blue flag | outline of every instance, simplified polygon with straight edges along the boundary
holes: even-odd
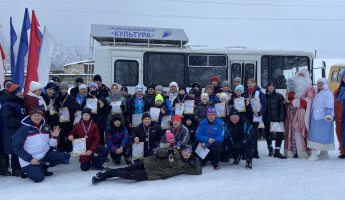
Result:
[[[12,24],[12,17],[10,17],[10,34],[11,44],[10,48],[11,54],[11,67],[12,77],[11,77],[13,80],[13,73],[15,69],[15,61],[14,48],[13,50],[16,40],[17,42],[17,36]]]
[[[10,72],[12,73],[12,81],[20,86],[22,86],[24,81],[24,73],[25,57],[28,51],[29,44],[28,40],[27,31],[28,30],[31,28],[30,20],[28,10],[26,7],[24,17],[20,40],[18,53],[17,58],[16,66],[14,70],[15,71]]]

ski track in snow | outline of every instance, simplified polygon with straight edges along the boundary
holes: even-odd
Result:
[[[330,159],[311,162],[306,159],[289,159],[283,160],[272,158],[267,156],[268,152],[265,141],[259,141],[259,147],[260,159],[253,159],[253,170],[245,170],[245,161],[241,160],[240,164],[236,166],[232,164],[233,160],[231,158],[229,163],[220,163],[221,170],[215,171],[210,163],[203,167],[203,174],[199,176],[189,175],[182,175],[163,180],[136,182],[116,178],[102,182],[96,185],[91,185],[91,179],[98,171],[90,171],[84,172],[80,170],[78,158],[72,157],[69,165],[59,165],[48,170],[54,172],[54,176],[48,177],[41,183],[35,183],[28,179],[23,179],[16,177],[0,177],[0,188],[1,194],[0,199],[22,200],[31,199],[76,199],[119,199],[123,200],[130,199],[150,199],[154,198],[161,199],[196,199],[200,200],[207,199],[270,199],[274,200],[285,199],[314,199],[325,199],[329,200],[334,199],[338,200],[345,199],[345,191],[343,186],[345,179],[345,161],[337,158],[339,154],[338,147],[338,143],[335,135],[336,150],[329,151]],[[104,167],[115,167],[113,162],[107,162]],[[116,167],[122,167],[126,164],[122,164]]]

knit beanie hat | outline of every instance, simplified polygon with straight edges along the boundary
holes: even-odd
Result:
[[[219,82],[219,78],[216,76],[212,76],[211,80],[211,84],[213,81],[217,81],[218,84]]]
[[[93,87],[97,89],[98,91],[98,85],[95,83],[91,83],[89,86],[90,89]]]
[[[87,86],[84,84],[82,84],[78,86],[79,91],[80,90],[83,89],[87,89]]]
[[[193,88],[189,91],[189,94],[193,94],[197,95],[197,90]]]
[[[169,89],[173,86],[175,86],[178,91],[178,84],[175,82],[171,82],[169,85]]]
[[[207,93],[202,93],[201,96],[201,100],[205,99],[209,100],[209,97]]]
[[[147,90],[150,88],[155,89],[155,85],[154,84],[150,84],[147,86]]]
[[[155,102],[160,101],[163,103],[164,101],[164,99],[162,95],[161,94],[157,94],[159,95],[156,95],[155,100]]]
[[[33,92],[36,90],[41,89],[43,88],[41,84],[39,82],[31,81],[29,88],[30,91]]]
[[[9,79],[5,80],[3,84],[4,88],[5,89],[9,89],[10,86],[13,85],[13,81]]]
[[[69,88],[68,84],[66,82],[62,82],[61,84],[60,82],[59,88],[60,90],[64,88],[67,89]]]
[[[22,91],[22,89],[19,85],[15,84],[13,84],[13,86],[12,84],[8,90],[8,92],[9,92],[15,95]]]
[[[179,91],[182,90],[184,90],[186,94],[186,87],[182,85],[182,86],[179,87]]]
[[[45,88],[46,89],[54,89],[55,91],[56,86],[54,82],[51,82],[47,83],[47,84]]]
[[[121,89],[121,91],[125,91],[128,92],[128,88],[125,86],[124,85]]]
[[[230,115],[229,113],[230,116],[234,115],[238,115],[239,116],[240,115],[238,110],[233,107],[232,107],[230,111]]]
[[[82,111],[82,115],[85,113],[89,114],[90,116],[92,111],[90,108],[84,108]]]
[[[241,82],[241,78],[239,77],[235,77],[233,81],[236,81]]]
[[[97,74],[97,76],[96,74],[93,78],[93,81],[98,81],[102,82],[102,80],[101,76]]]
[[[175,114],[172,119],[172,121],[175,121],[176,120],[181,122],[182,120],[181,121],[181,116],[180,116],[176,114]]]
[[[209,107],[207,111],[208,116],[209,114],[213,114],[217,115],[217,112],[215,108],[213,107]]]
[[[231,85],[229,81],[225,81],[222,83],[222,87],[227,87],[225,86],[229,87],[231,86]]]
[[[214,91],[214,87],[212,85],[208,85],[205,87],[205,91],[209,90],[207,89],[212,89],[212,91]]]
[[[143,86],[141,85],[137,85],[135,89],[135,92],[142,91],[143,91]]]
[[[56,76],[55,76],[50,79],[54,82],[57,82],[55,81],[60,82],[61,82],[59,78]]]
[[[75,82],[78,83],[80,82],[83,83],[83,79],[80,77],[78,77]]]
[[[240,90],[243,94],[244,92],[244,86],[242,85],[238,85],[236,86],[234,91],[237,92],[235,91]]]
[[[36,107],[37,108],[33,108],[29,113],[29,117],[30,116],[34,114],[39,114],[43,116],[43,112]]]
[[[197,88],[201,88],[201,87],[199,83],[193,83],[192,86],[192,88],[199,87]]]
[[[220,100],[224,99],[227,100],[228,100],[228,95],[224,93],[221,93],[220,96]]]
[[[118,115],[113,115],[112,119],[111,120],[112,124],[114,121],[118,121],[117,120],[122,122],[122,120],[120,116]]]
[[[155,90],[158,90],[163,91],[163,86],[161,85],[157,85],[155,88]]]
[[[149,113],[146,113],[142,114],[142,120],[143,120],[148,117],[151,118],[150,114]]]

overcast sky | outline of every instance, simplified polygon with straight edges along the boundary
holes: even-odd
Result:
[[[9,20],[12,15],[14,27],[19,39],[25,7],[28,7],[31,18],[31,10],[35,10],[42,32],[45,24],[59,44],[68,47],[88,47],[91,24],[100,24],[155,27],[178,28],[184,29],[189,39],[189,45],[208,45],[213,47],[236,46],[245,46],[250,48],[269,49],[282,49],[318,51],[317,57],[335,58],[345,58],[345,1],[339,0],[292,0],[288,1],[268,0],[263,1],[253,0],[152,0],[148,1],[138,0],[131,1],[107,0],[100,1],[90,0],[61,0],[57,1],[41,0],[0,0],[0,18],[1,30],[4,36],[9,38]]]

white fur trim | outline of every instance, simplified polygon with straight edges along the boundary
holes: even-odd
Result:
[[[169,89],[173,86],[175,86],[178,92],[178,89],[179,91],[178,84],[175,82],[171,82],[169,85]]]
[[[292,103],[293,107],[298,108],[300,107],[300,99],[294,99]]]

